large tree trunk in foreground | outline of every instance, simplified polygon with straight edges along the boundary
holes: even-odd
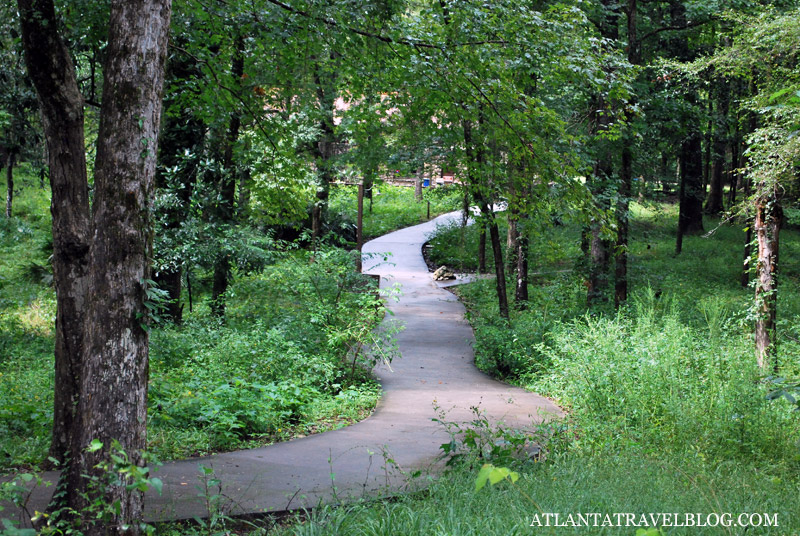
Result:
[[[771,366],[774,373],[778,372],[776,329],[777,281],[779,238],[783,214],[781,205],[774,190],[757,198],[755,204],[755,219],[754,226],[758,243],[757,276],[755,296],[758,313],[755,328],[756,356],[759,367],[765,371]]]
[[[84,531],[88,534],[135,532],[143,510],[143,493],[127,490],[125,485],[110,485],[97,496],[85,474],[105,479],[97,465],[107,458],[115,439],[128,454],[131,462],[138,465],[146,445],[148,367],[148,341],[145,279],[149,279],[152,242],[150,208],[154,185],[158,133],[161,116],[161,101],[171,8],[171,0],[120,0],[112,2],[108,44],[104,66],[104,86],[95,170],[95,197],[92,222],[93,238],[90,250],[89,295],[84,332],[84,356],[77,419],[80,429],[74,436],[67,479],[71,504],[86,507],[85,497],[120,506],[108,526],[90,526]],[[100,440],[105,447],[89,453],[86,447],[94,440]]]
[[[75,381],[78,389],[62,402],[70,408],[77,402],[74,414],[61,417],[72,420],[66,433],[69,446],[56,500],[80,517],[80,529],[84,534],[137,533],[144,495],[117,484],[97,486],[90,477],[106,482],[107,475],[97,465],[107,460],[113,441],[118,441],[135,465],[140,462],[140,451],[145,447],[148,352],[144,280],[148,278],[151,243],[150,204],[155,170],[156,144],[161,111],[161,93],[170,14],[170,0],[120,0],[112,2],[104,75],[104,88],[95,169],[95,200],[91,225],[89,219],[82,122],[82,105],[68,51],[56,32],[56,20],[52,0],[19,0],[27,65],[40,99],[50,153],[56,278],[58,298],[56,356],[62,351],[79,351],[70,357],[65,378]],[[99,520],[96,510],[98,504],[108,508],[106,520]],[[89,453],[87,447],[95,439],[104,446]],[[55,367],[59,386],[60,365]],[[70,282],[59,290],[58,283]],[[76,332],[76,320],[83,325]],[[72,346],[59,350],[59,344]]]
[[[52,0],[18,0],[22,33],[22,39],[28,73],[37,91],[46,141],[50,172],[54,286],[57,299],[54,360],[55,364],[54,419],[49,457],[61,464],[65,462],[73,428],[74,410],[78,400],[79,368],[83,347],[83,331],[88,262],[89,202],[85,156],[83,99],[79,91],[70,54],[56,30],[57,21]]]

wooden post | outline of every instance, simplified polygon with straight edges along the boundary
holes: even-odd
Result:
[[[357,231],[357,246],[358,254],[356,264],[356,269],[359,274],[362,270],[362,260],[361,253],[363,245],[363,209],[364,187],[363,183],[359,183],[358,186]]]

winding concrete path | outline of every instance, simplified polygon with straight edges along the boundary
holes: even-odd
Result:
[[[435,406],[447,412],[447,421],[463,422],[475,418],[471,408],[478,407],[492,420],[523,427],[560,411],[551,401],[532,393],[497,382],[477,370],[473,363],[473,333],[464,318],[464,308],[451,293],[434,284],[421,255],[421,248],[437,225],[460,218],[460,213],[450,213],[426,223],[388,234],[364,245],[365,272],[381,275],[381,287],[399,284],[402,294],[397,302],[390,300],[388,306],[395,315],[389,318],[406,326],[397,338],[402,356],[388,367],[381,365],[376,371],[385,392],[373,416],[357,424],[337,430],[261,448],[167,463],[155,474],[164,481],[163,494],[150,493],[147,499],[147,519],[152,521],[208,515],[204,498],[198,496],[199,465],[211,467],[222,484],[226,511],[236,514],[295,509],[370,494],[383,494],[409,486],[409,472],[435,467],[441,444],[451,439],[441,425],[431,420],[438,415]],[[50,490],[35,495],[31,505],[41,510]]]

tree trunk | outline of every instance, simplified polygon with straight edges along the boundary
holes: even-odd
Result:
[[[111,3],[108,44],[104,64],[104,90],[99,127],[95,168],[92,240],[89,256],[89,290],[83,336],[85,344],[81,375],[81,394],[79,398],[68,472],[68,502],[81,510],[99,499],[105,505],[119,504],[106,527],[86,513],[84,534],[137,533],[143,510],[143,493],[126,489],[125,482],[98,490],[84,474],[102,479],[109,478],[98,465],[107,458],[116,440],[134,465],[141,464],[141,452],[146,446],[147,398],[149,356],[145,281],[149,279],[152,242],[150,208],[154,185],[158,133],[161,116],[161,102],[171,9],[171,0],[118,0]],[[101,441],[104,447],[91,453],[86,449],[93,440]]]
[[[478,273],[483,274],[487,273],[486,254],[486,227],[485,222],[481,221],[478,223],[479,227],[479,234],[478,257]]]
[[[683,236],[690,234],[696,234],[703,231],[702,214],[703,193],[702,184],[702,163],[700,158],[701,140],[699,132],[693,131],[681,145],[680,166],[680,193],[678,231],[678,239],[676,245],[676,254],[681,253]]]
[[[202,153],[202,145],[206,129],[204,122],[191,114],[186,115],[181,107],[180,113],[165,114],[173,104],[171,97],[167,96],[164,103],[165,115],[162,126],[159,139],[158,163],[155,181],[158,189],[168,189],[174,192],[179,202],[178,206],[166,208],[166,232],[177,232],[185,222],[189,213],[192,194],[197,178],[198,166]],[[167,262],[152,277],[160,289],[166,290],[170,299],[164,315],[178,325],[182,322],[183,305],[181,301],[182,287],[183,259],[173,259]],[[194,59],[176,51],[170,58],[166,72],[167,86],[171,83],[180,84],[195,83],[201,74]]]
[[[333,164],[335,137],[334,112],[337,91],[336,86],[337,74],[334,70],[328,69],[317,63],[314,75],[318,103],[321,109],[322,117],[319,125],[320,129],[320,137],[314,145],[314,153],[317,170],[317,182],[316,200],[312,210],[312,240],[316,246],[321,237],[329,197],[330,185],[333,179]],[[334,51],[330,55],[330,60],[335,61],[338,56]]]
[[[37,91],[47,147],[50,172],[54,286],[57,298],[54,360],[55,364],[54,419],[49,457],[63,466],[70,447],[79,389],[80,362],[83,351],[83,331],[87,285],[89,221],[89,200],[85,156],[83,99],[79,91],[70,54],[57,31],[57,20],[52,0],[18,0],[26,65],[29,75]],[[57,494],[54,501],[63,505],[65,496]]]
[[[19,0],[26,63],[39,97],[50,157],[54,253],[54,279],[57,292],[55,425],[51,453],[67,461],[54,502],[84,516],[80,527],[85,534],[136,533],[142,510],[142,493],[127,491],[124,485],[94,486],[85,475],[107,478],[96,465],[106,459],[113,439],[119,442],[134,464],[139,462],[145,439],[148,351],[143,280],[147,279],[150,254],[149,200],[152,192],[164,64],[171,6],[168,0],[112,1],[100,124],[95,171],[95,202],[90,226],[84,149],[82,101],[69,53],[59,35],[52,0]],[[106,527],[85,507],[90,504],[118,505]],[[89,453],[86,448],[92,440],[100,440],[105,448]]]
[[[711,156],[712,168],[709,193],[705,208],[708,214],[719,215],[724,211],[723,198],[724,175],[728,138],[728,130],[727,117],[729,106],[729,84],[719,79],[713,92],[717,95],[718,104],[713,123],[712,144],[713,152]]]
[[[740,159],[740,155],[741,143],[738,124],[738,120],[735,118],[734,124],[735,123],[733,140],[731,144],[731,151],[732,155],[731,164],[729,171],[729,179],[730,185],[728,197],[728,204],[731,208],[735,206],[737,189],[739,185],[739,170],[741,166]]]
[[[755,330],[756,354],[758,365],[765,372],[771,367],[773,372],[778,373],[776,326],[777,278],[779,243],[779,236],[782,220],[782,208],[774,190],[759,196],[755,203],[755,219],[754,226],[758,242],[757,277],[755,297],[759,315],[756,321]]]
[[[223,151],[219,201],[215,216],[219,222],[225,224],[232,224],[235,220],[236,165],[233,156],[235,146],[238,139],[241,126],[241,114],[237,110],[231,114],[227,132],[225,138]],[[226,301],[225,294],[228,288],[231,274],[230,257],[223,247],[214,265],[211,305],[212,314],[217,317],[223,319],[225,315]],[[241,34],[236,40],[236,51],[233,58],[231,72],[233,80],[241,80],[244,73],[244,38]]]
[[[510,319],[509,314],[505,275],[505,270],[502,253],[499,231],[492,204],[481,190],[484,186],[480,180],[483,173],[483,151],[481,146],[476,147],[473,137],[472,123],[465,119],[462,123],[464,133],[465,149],[467,160],[468,185],[472,187],[474,198],[479,207],[482,214],[480,225],[482,226],[481,237],[483,243],[479,253],[479,262],[482,255],[485,271],[485,233],[488,226],[495,265],[496,287],[500,316],[506,320]]]
[[[516,273],[515,304],[518,310],[523,310],[527,308],[527,303],[529,298],[528,291],[529,267],[528,262],[529,240],[526,232],[518,226],[518,233],[516,241],[517,250],[516,259],[517,262]]]
[[[15,165],[15,154],[12,150],[8,152],[6,173],[7,183],[7,193],[5,214],[7,218],[11,218],[12,212],[14,189],[14,184],[13,169]]]
[[[468,188],[464,187],[464,193],[462,201],[462,212],[461,225],[462,229],[466,227],[470,216],[470,212],[469,193]]]
[[[515,182],[516,177],[521,171],[515,167],[511,172],[508,189],[509,205],[507,222],[508,222],[506,242],[506,247],[507,257],[506,261],[507,265],[507,273],[512,274],[516,271],[518,265],[517,258],[519,248],[518,245],[518,239],[519,233],[518,229],[519,211],[519,205],[520,201],[517,197]]]
[[[631,148],[634,143],[633,137],[629,135],[622,150],[621,159],[620,182],[618,193],[618,200],[616,208],[617,234],[615,257],[615,307],[619,307],[627,301],[628,293],[627,265],[628,257],[629,212],[633,178],[633,153]],[[641,64],[640,45],[637,35],[637,0],[628,0],[626,11],[627,16],[628,52],[628,60],[633,65]]]
[[[415,188],[415,198],[418,202],[422,201],[423,196],[422,191],[423,179],[423,175],[422,166],[416,171],[414,184]]]
[[[509,320],[509,311],[505,277],[505,272],[499,231],[496,219],[493,211],[491,205],[484,203],[482,210],[489,219],[489,228],[490,238],[495,266],[496,289],[498,300],[500,316],[506,320]]]
[[[626,302],[628,295],[627,264],[630,197],[632,180],[632,163],[633,157],[630,146],[626,144],[622,151],[622,161],[620,183],[618,194],[618,201],[616,209],[617,231],[615,258],[615,308]]]

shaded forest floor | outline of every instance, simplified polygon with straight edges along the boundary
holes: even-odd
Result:
[[[380,388],[365,366],[353,366],[350,344],[382,318],[377,294],[368,288],[375,283],[354,273],[354,254],[330,244],[314,255],[295,246],[266,239],[252,245],[261,249],[254,255],[265,260],[261,267],[237,270],[227,297],[227,316],[225,324],[210,315],[211,269],[201,263],[191,265],[192,298],[184,287],[184,321],[182,325],[160,324],[151,330],[148,448],[158,459],[170,460],[258,446],[342,427],[368,417],[380,396]],[[22,467],[36,467],[46,457],[52,422],[54,320],[55,302],[49,257],[52,253],[48,189],[40,189],[38,180],[25,165],[16,170],[17,191],[12,219],[0,218],[0,472]],[[373,214],[365,217],[365,235],[373,236],[426,219],[427,203],[413,201],[413,189],[380,187],[373,203]],[[334,226],[331,244],[345,242],[354,231],[355,196],[344,189],[334,192],[331,210]],[[427,194],[432,200],[432,216],[452,209],[451,191],[445,195]],[[264,229],[252,229],[253,236],[264,235]]]

